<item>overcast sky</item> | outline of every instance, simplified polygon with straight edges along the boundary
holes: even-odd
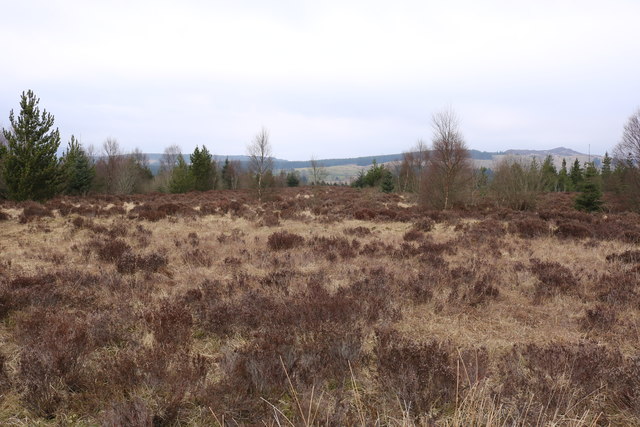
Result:
[[[18,110],[20,92],[31,88],[41,100],[41,106],[54,114],[65,144],[73,133],[85,144],[99,146],[108,137],[116,138],[124,149],[139,148],[146,152],[161,152],[169,144],[178,144],[184,152],[191,152],[196,144],[204,144],[215,154],[244,154],[246,145],[264,125],[270,132],[274,156],[291,160],[388,154],[409,150],[419,138],[431,141],[431,114],[449,106],[459,114],[462,131],[470,148],[491,151],[519,148],[548,149],[562,145],[582,152],[603,153],[618,142],[626,119],[640,106],[640,40],[638,36],[639,0],[579,1],[548,0],[520,1],[298,0],[267,1],[163,0],[2,0],[0,33],[2,60],[0,64],[0,126],[9,126],[9,110]]]

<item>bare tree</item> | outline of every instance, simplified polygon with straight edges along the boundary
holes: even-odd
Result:
[[[617,161],[625,161],[629,166],[640,167],[640,109],[638,109],[628,120],[624,127],[623,135],[621,140],[614,149],[614,156]]]
[[[178,145],[174,144],[165,148],[162,156],[160,160],[160,172],[171,172],[178,162],[178,157],[182,155],[181,153],[181,149]]]
[[[403,154],[402,160],[398,166],[396,172],[398,179],[398,189],[402,192],[420,192],[420,184],[429,159],[429,151],[427,145],[420,139],[410,151]]]
[[[104,188],[107,193],[114,193],[119,186],[117,182],[119,171],[124,160],[119,144],[115,138],[107,138],[102,145],[102,149],[103,155],[98,164],[96,172],[99,179],[103,182]]]
[[[426,187],[422,192],[425,197],[424,201],[434,207],[446,210],[455,204],[464,201],[470,188],[472,177],[472,167],[468,150],[460,130],[458,117],[452,109],[447,109],[433,115],[432,126],[434,131],[433,142],[427,169],[426,181]]]
[[[490,186],[493,197],[498,205],[501,206],[519,210],[526,210],[534,208],[536,204],[537,197],[544,189],[545,179],[540,165],[534,158],[529,163],[525,160],[512,157],[505,157],[494,166],[494,175]]]
[[[615,147],[613,152],[617,170],[618,192],[622,197],[620,197],[621,205],[631,210],[640,211],[640,108],[635,113],[630,116],[624,127],[623,134],[621,140]]]
[[[263,127],[259,133],[254,138],[253,142],[248,145],[247,150],[249,158],[249,169],[252,176],[255,181],[259,199],[261,199],[269,181],[268,177],[272,175],[273,163],[272,154],[268,131]]]
[[[327,173],[326,169],[322,163],[315,158],[313,155],[310,160],[310,164],[312,185],[317,185],[321,183],[326,179]]]
[[[181,155],[181,149],[178,145],[174,144],[165,148],[160,160],[160,164],[158,173],[154,178],[154,187],[161,192],[167,192],[169,189],[169,184],[174,168],[178,165],[178,160]]]

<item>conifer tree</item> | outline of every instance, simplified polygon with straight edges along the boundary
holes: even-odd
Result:
[[[601,184],[599,178],[598,172],[593,162],[589,162],[586,166],[585,174],[581,183],[580,188],[581,193],[575,198],[575,205],[576,209],[591,212],[599,211],[601,208],[603,203],[601,199],[602,197]]]
[[[286,174],[286,183],[288,187],[295,187],[299,186],[300,182],[299,173],[296,171],[290,171],[290,172]]]
[[[604,191],[610,191],[612,188],[612,172],[613,172],[611,167],[612,163],[612,159],[606,151],[602,163],[601,172],[601,176],[603,188]]]
[[[10,114],[11,129],[2,129],[8,145],[4,163],[4,175],[9,197],[16,200],[42,200],[54,196],[59,187],[61,179],[59,164],[56,153],[60,144],[60,137],[58,129],[52,130],[54,122],[54,117],[44,109],[40,114],[39,100],[31,90],[21,94],[20,113],[16,118],[13,109]]]
[[[93,179],[95,175],[95,169],[86,153],[76,138],[72,135],[66,151],[63,156],[62,160],[63,184],[63,193],[73,195],[83,195],[87,193],[91,187]]]
[[[391,172],[385,169],[383,171],[383,175],[381,179],[380,184],[381,191],[385,193],[389,193],[393,192],[394,188],[394,185],[393,176]]]
[[[563,158],[561,168],[558,174],[558,190],[564,192],[571,190],[571,181],[567,169],[567,163],[565,158]]]
[[[7,144],[3,132],[0,132],[0,199],[5,198],[7,191],[4,178],[4,162],[6,157],[7,151]]]
[[[225,189],[231,189],[232,187],[232,178],[231,169],[232,167],[229,161],[228,156],[225,160],[221,173],[222,179],[222,183]]]
[[[579,160],[576,158],[571,168],[569,176],[571,180],[572,186],[572,190],[576,191],[580,189],[580,186],[583,180],[583,171],[580,164]]]
[[[204,145],[203,145],[201,150],[196,146],[193,153],[190,157],[191,163],[191,173],[193,177],[194,189],[200,191],[206,191],[214,188],[215,180],[215,171],[213,164],[212,156]]]
[[[189,165],[188,166],[181,155],[178,158],[176,167],[173,169],[171,178],[169,184],[169,191],[172,193],[183,193],[194,190],[194,181],[193,176],[191,173]]]
[[[558,173],[555,166],[553,162],[553,157],[549,154],[545,159],[542,165],[541,171],[544,182],[544,191],[557,191],[558,187]]]

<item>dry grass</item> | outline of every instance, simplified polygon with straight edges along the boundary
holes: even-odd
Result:
[[[244,192],[214,192],[169,196],[59,198],[44,205],[6,203],[0,208],[8,217],[0,223],[0,419],[3,424],[206,425],[217,424],[318,425],[623,425],[640,423],[640,332],[640,263],[637,254],[638,217],[630,214],[587,215],[565,210],[545,210],[538,215],[507,211],[425,213],[399,196],[342,188],[312,189],[288,189],[260,205]]]

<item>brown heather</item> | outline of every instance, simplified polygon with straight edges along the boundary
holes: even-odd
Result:
[[[258,203],[248,191],[224,191],[167,195],[60,197],[44,204],[0,202],[0,421],[4,425],[93,425],[116,426],[231,425],[369,425],[413,426],[640,425],[640,216],[628,213],[587,214],[573,211],[565,195],[546,195],[538,201],[539,213],[495,209],[424,211],[405,196],[346,188],[287,188]]]

